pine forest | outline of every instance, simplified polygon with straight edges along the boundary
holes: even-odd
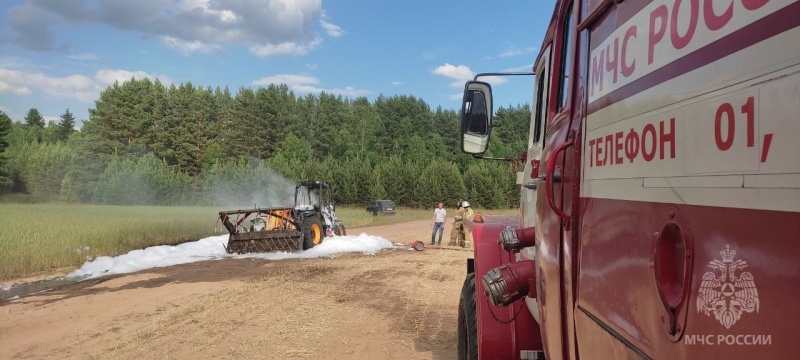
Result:
[[[334,185],[337,204],[360,205],[379,199],[393,199],[399,206],[430,207],[441,201],[451,206],[463,198],[482,208],[518,207],[519,189],[509,162],[476,159],[460,151],[459,114],[456,110],[432,108],[423,100],[410,95],[379,96],[373,101],[363,97],[353,99],[325,93],[297,96],[285,84],[254,88],[242,87],[234,94],[228,89],[203,87],[187,83],[166,86],[158,81],[132,79],[106,88],[95,102],[80,130],[75,130],[76,119],[68,109],[55,121],[47,123],[37,109],[30,109],[22,123],[13,122],[0,111],[0,193],[20,193],[51,201],[129,205],[194,205],[225,206],[240,205],[275,206],[291,204],[295,180],[327,180]],[[526,104],[496,108],[488,157],[517,157],[526,149],[530,107]]]

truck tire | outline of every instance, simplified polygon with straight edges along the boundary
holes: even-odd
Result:
[[[458,360],[478,360],[477,329],[477,320],[475,296],[475,273],[468,273],[463,286],[459,304],[458,319]]]
[[[311,216],[304,219],[301,225],[301,230],[303,234],[303,250],[306,250],[312,248],[322,242],[324,235],[322,223],[320,219],[316,216]]]

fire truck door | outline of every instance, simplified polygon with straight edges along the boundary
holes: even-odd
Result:
[[[577,133],[571,128],[574,110],[573,84],[576,76],[570,76],[574,71],[573,53],[575,32],[573,24],[573,12],[571,5],[560,12],[560,32],[556,37],[552,53],[553,69],[549,100],[550,116],[547,123],[544,141],[546,145],[542,153],[536,199],[537,204],[536,223],[537,297],[542,328],[542,339],[549,359],[574,358],[574,350],[570,350],[571,338],[571,316],[572,282],[570,278],[565,285],[564,276],[571,276],[571,271],[565,272],[565,250],[564,233],[570,226],[571,201],[565,201],[565,187],[574,185],[573,173],[575,169],[569,169],[564,165],[575,166],[574,156]]]
[[[548,89],[550,68],[550,45],[544,51],[535,72],[536,77],[533,100],[533,109],[531,117],[527,155],[527,163],[525,164],[522,181],[523,188],[522,207],[522,223],[523,227],[535,226],[535,222],[537,191],[536,190],[539,185],[539,177],[546,169],[546,164],[542,159],[542,150],[545,145],[544,138],[545,127],[547,116],[547,106],[549,98],[549,93]],[[535,255],[535,247],[523,249],[523,255],[526,259],[533,259]]]

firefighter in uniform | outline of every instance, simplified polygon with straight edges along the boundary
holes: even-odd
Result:
[[[463,225],[462,222],[464,237],[464,242],[462,246],[466,248],[470,248],[473,242],[473,238],[471,229]],[[469,202],[463,200],[462,205],[465,212],[465,219],[470,217],[474,215],[474,213],[470,206]]]
[[[464,246],[464,232],[463,221],[466,216],[466,211],[461,201],[455,215],[453,225],[451,230],[450,239],[448,246]]]

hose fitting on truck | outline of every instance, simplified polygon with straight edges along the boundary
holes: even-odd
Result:
[[[519,229],[511,227],[508,227],[501,232],[498,242],[503,249],[509,252],[517,252],[524,248],[534,246],[535,244],[535,227],[530,227]]]
[[[535,281],[535,261],[531,260],[527,260],[504,265],[490,270],[482,279],[485,294],[494,306],[506,306],[526,296],[536,297],[536,293],[530,293],[531,290],[535,292],[535,286],[531,286]]]

